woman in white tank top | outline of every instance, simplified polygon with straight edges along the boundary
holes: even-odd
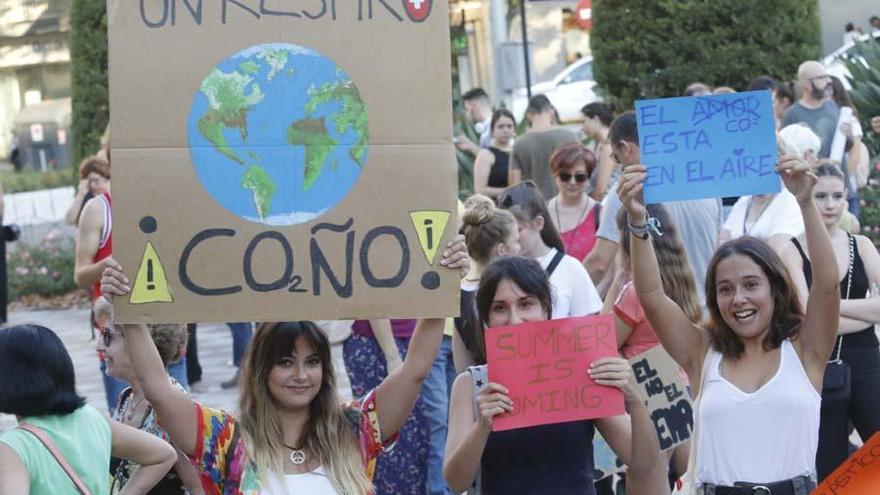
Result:
[[[641,195],[647,174],[644,165],[627,166],[617,189],[629,216],[633,279],[646,315],[668,353],[687,371],[696,396],[694,441],[688,477],[706,495],[733,495],[757,493],[746,487],[765,486],[769,489],[760,493],[806,495],[815,483],[815,455],[817,446],[822,383],[825,366],[833,346],[838,323],[839,303],[837,264],[818,262],[805,315],[800,308],[794,287],[781,260],[771,248],[757,239],[745,237],[721,244],[710,263],[706,283],[707,302],[710,318],[705,325],[694,325],[664,292],[652,243],[647,241],[651,231]],[[789,191],[796,197],[804,219],[807,243],[816,259],[835,259],[830,240],[811,195],[816,179],[805,162],[794,156],[781,156],[777,169]]]

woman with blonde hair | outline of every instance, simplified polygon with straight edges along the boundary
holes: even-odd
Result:
[[[383,380],[379,386],[366,395],[360,407],[343,406],[337,394],[335,375],[327,336],[312,322],[263,323],[256,332],[242,368],[242,382],[238,416],[196,403],[174,388],[167,379],[161,360],[144,325],[124,325],[131,361],[145,394],[172,440],[196,464],[206,494],[243,495],[305,493],[312,495],[364,495],[373,493],[372,477],[378,455],[393,444],[396,433],[409,416],[437,352],[443,333],[444,319],[426,319],[419,322],[411,339],[407,357],[402,366]],[[115,261],[104,273],[102,289],[106,295],[124,295],[130,293],[130,284]],[[448,244],[440,264],[452,269],[467,268],[464,240],[458,238]]]

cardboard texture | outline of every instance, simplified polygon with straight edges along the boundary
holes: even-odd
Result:
[[[133,283],[133,296],[114,300],[116,318],[122,322],[271,321],[278,320],[450,316],[458,314],[458,273],[438,265],[443,246],[454,237],[457,183],[452,131],[447,3],[434,0],[235,0],[110,0],[108,4],[114,254]]]
[[[775,170],[778,157],[776,136],[770,91],[749,92],[693,97],[683,97],[635,101],[635,110],[638,126],[641,161],[649,168],[644,190],[645,201],[649,203],[756,194],[777,193],[781,190],[781,181]]]
[[[486,342],[489,380],[507,387],[514,404],[513,411],[493,417],[493,432],[518,428],[619,415],[624,413],[623,394],[618,389],[596,385],[587,372],[590,363],[602,357],[617,356],[616,336],[612,315],[601,315],[534,322],[513,326],[489,328],[486,332]]]
[[[630,359],[639,389],[657,431],[660,448],[665,451],[672,449],[690,439],[693,429],[693,408],[686,384],[679,367],[659,344],[648,351]]]

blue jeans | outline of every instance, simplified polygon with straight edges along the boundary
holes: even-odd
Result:
[[[427,495],[451,495],[452,491],[447,486],[442,472],[447,432],[449,397],[456,374],[452,353],[451,336],[444,336],[431,370],[423,384],[422,395],[426,410],[431,439],[428,457],[427,490]]]
[[[124,389],[131,386],[126,382],[107,375],[106,370],[106,363],[101,360],[100,366],[103,382],[108,410],[112,413],[116,406],[118,397]],[[184,357],[177,362],[169,366],[168,371],[169,375],[176,379],[185,389],[189,389],[186,373],[186,357]]]
[[[249,321],[245,323],[227,323],[227,325],[230,329],[233,341],[233,362],[236,367],[240,366],[243,357],[253,334],[252,325]]]

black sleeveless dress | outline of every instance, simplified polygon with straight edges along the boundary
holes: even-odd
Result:
[[[491,168],[488,180],[488,186],[491,187],[504,188],[508,186],[508,180],[510,153],[491,146],[487,149],[494,155],[495,161]]]

